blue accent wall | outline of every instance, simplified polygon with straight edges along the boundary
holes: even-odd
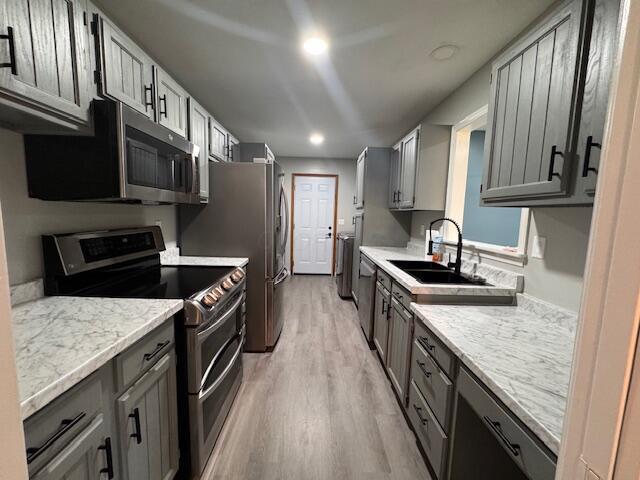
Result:
[[[521,213],[521,208],[493,207],[480,207],[480,187],[482,179],[485,131],[472,131],[470,138],[470,142],[463,224],[463,239],[504,246],[517,246],[518,242]]]

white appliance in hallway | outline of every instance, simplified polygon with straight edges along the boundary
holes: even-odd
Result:
[[[294,174],[293,179],[293,186],[294,190],[293,201],[294,220],[293,225],[293,249],[292,268],[294,273],[301,274],[331,274],[333,265],[335,217],[336,176],[317,176]]]

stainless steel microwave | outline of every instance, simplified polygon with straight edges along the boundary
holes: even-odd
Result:
[[[28,135],[24,136],[29,196],[47,200],[86,201],[108,201],[138,203],[199,203],[198,147],[176,134],[121,103],[107,100],[94,100],[92,104],[94,127],[94,136]]]

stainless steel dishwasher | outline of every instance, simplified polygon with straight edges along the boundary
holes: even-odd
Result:
[[[376,268],[375,264],[364,255],[361,255],[359,271],[358,292],[358,311],[360,323],[365,336],[369,344],[370,348],[374,348],[373,343],[373,321],[375,302]]]
[[[335,272],[338,295],[342,298],[351,298],[352,294],[351,290],[352,284],[353,251],[354,243],[354,233],[340,233],[337,237],[337,250]]]

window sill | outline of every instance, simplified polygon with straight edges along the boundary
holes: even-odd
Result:
[[[504,247],[478,242],[463,240],[463,254],[472,258],[476,256],[511,265],[521,267],[525,265],[527,260],[527,255],[514,247]],[[445,240],[446,251],[455,253],[456,249],[456,242]]]

